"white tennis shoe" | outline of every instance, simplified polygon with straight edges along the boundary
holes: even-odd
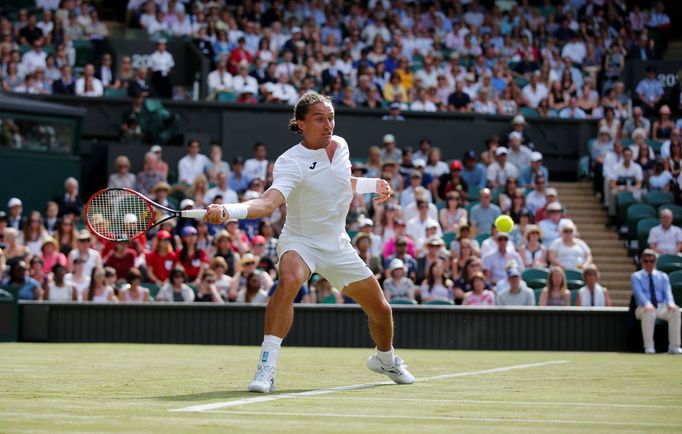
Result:
[[[275,367],[263,364],[259,364],[256,371],[254,378],[248,386],[248,392],[266,393],[275,391]]]
[[[394,356],[394,365],[384,365],[376,354],[367,359],[367,365],[370,370],[377,373],[386,375],[397,384],[412,384],[415,380],[413,375],[406,370],[407,366],[400,357]]]

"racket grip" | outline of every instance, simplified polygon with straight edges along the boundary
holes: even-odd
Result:
[[[187,218],[199,220],[203,219],[206,213],[206,209],[194,209],[190,210],[185,210],[181,211],[181,215],[183,218]]]

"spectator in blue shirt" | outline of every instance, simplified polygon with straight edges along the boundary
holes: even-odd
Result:
[[[519,182],[525,188],[533,188],[535,181],[535,177],[539,175],[544,177],[545,182],[549,183],[549,176],[547,168],[542,165],[543,157],[541,153],[536,151],[532,151],[530,159],[530,165],[527,167],[522,169]]]
[[[486,176],[486,171],[483,165],[477,162],[477,155],[475,151],[469,150],[464,155],[462,159],[464,162],[462,169],[462,177],[469,188],[473,187],[477,187],[481,188],[485,187],[487,181]]]
[[[635,311],[636,318],[640,319],[645,354],[655,354],[654,339],[654,330],[656,318],[668,321],[669,339],[669,353],[676,354],[682,354],[680,347],[681,334],[680,329],[680,309],[675,303],[667,274],[655,269],[657,253],[650,249],[644,249],[639,260],[643,268],[631,275],[631,286],[637,307]]]
[[[637,84],[636,91],[637,95],[643,105],[644,115],[647,117],[651,117],[656,115],[657,107],[661,100],[664,94],[664,90],[663,85],[660,81],[656,79],[656,68],[650,65],[646,67],[647,76]]]
[[[249,177],[243,172],[244,160],[242,157],[238,156],[233,159],[232,164],[232,171],[229,176],[228,181],[229,188],[235,191],[241,195],[248,189],[250,181]]]
[[[9,286],[18,289],[18,300],[41,300],[44,292],[39,282],[31,277],[27,275],[28,267],[24,261],[19,261],[11,268]]]
[[[488,188],[484,188],[480,192],[479,198],[480,202],[472,207],[470,214],[470,220],[476,227],[479,233],[486,233],[493,225],[497,217],[501,215],[501,211],[499,207],[491,202],[492,198],[492,193]]]

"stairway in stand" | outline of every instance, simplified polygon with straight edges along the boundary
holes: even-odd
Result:
[[[631,293],[629,280],[631,274],[635,269],[632,258],[628,257],[624,242],[618,239],[618,235],[614,229],[604,227],[607,220],[607,213],[593,193],[590,182],[567,182],[550,184],[557,189],[561,204],[566,208],[568,215],[576,224],[581,237],[591,249],[594,262],[600,270],[602,285],[609,289],[614,306],[627,306]]]

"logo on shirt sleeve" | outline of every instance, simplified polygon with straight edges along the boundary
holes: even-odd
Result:
[[[313,169],[316,167],[317,162],[315,162],[317,161],[313,162],[311,166],[308,168],[312,170]]]

